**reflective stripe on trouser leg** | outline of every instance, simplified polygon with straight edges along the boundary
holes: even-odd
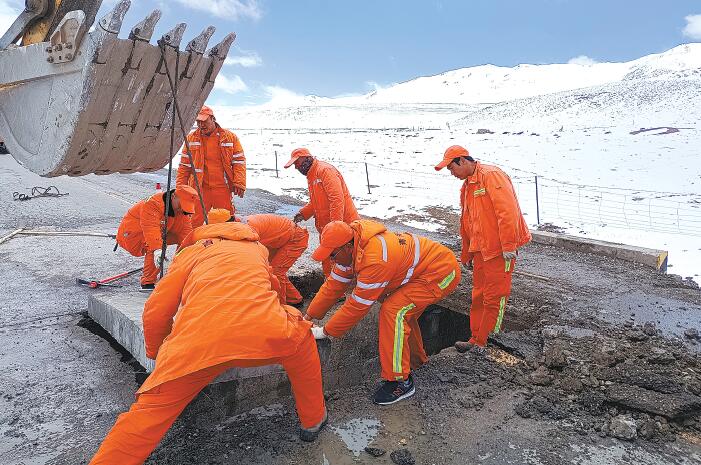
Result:
[[[493,331],[494,334],[498,334],[500,331],[503,319],[506,300],[506,297],[502,296],[500,300],[499,307],[499,313],[497,319],[496,324]]]
[[[395,321],[394,347],[393,350],[393,371],[396,373],[402,373],[402,359],[404,344],[404,318],[407,312],[415,307],[414,302],[402,308],[397,314]]]

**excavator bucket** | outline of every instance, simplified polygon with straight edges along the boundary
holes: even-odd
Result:
[[[208,95],[235,38],[233,33],[226,36],[222,42],[205,51],[215,28],[210,26],[187,44],[184,51],[179,50],[186,24],[179,24],[167,33],[154,45],[149,42],[161,13],[157,9],[132,29],[127,39],[118,37],[130,0],[119,0],[113,10],[97,22],[92,32],[82,10],[71,11],[61,19],[48,41],[20,47],[11,47],[0,51],[0,135],[13,157],[26,168],[42,176],[104,174],[154,171],[164,167],[171,157],[171,128],[175,125],[175,149],[184,142],[180,125],[188,132]],[[177,91],[176,96],[182,119],[173,118],[173,94],[168,75]]]

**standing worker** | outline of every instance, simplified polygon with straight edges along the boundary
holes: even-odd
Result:
[[[144,265],[141,280],[141,289],[145,291],[152,291],[158,278],[160,264],[160,258],[163,242],[163,228],[165,224],[164,213],[167,193],[159,193],[139,202],[130,208],[124,216],[119,226],[116,238],[118,245],[134,256],[144,256]],[[191,218],[196,204],[199,200],[195,189],[183,184],[170,191],[170,209],[168,213],[166,244],[170,245],[179,244],[192,231]],[[154,254],[159,255],[155,259]]]
[[[271,267],[280,284],[280,294],[281,302],[295,306],[303,304],[303,297],[298,290],[290,281],[287,275],[288,271],[307,249],[309,234],[307,230],[299,226],[289,219],[279,215],[271,214],[257,214],[237,219],[251,227],[260,237],[259,242],[267,248],[269,254],[268,259]],[[208,214],[210,224],[232,221],[230,213],[224,209],[212,209]],[[189,241],[187,238],[181,247],[187,246]]]
[[[291,384],[301,425],[300,439],[313,442],[328,419],[322,388],[321,368],[315,340],[310,330],[311,324],[304,320],[298,309],[280,304],[272,283],[275,279],[268,266],[266,249],[256,241],[260,238],[249,226],[239,223],[223,223],[200,227],[193,231],[194,244],[183,249],[176,255],[166,275],[144,305],[143,328],[147,358],[156,359],[155,369],[137,392],[137,399],[128,412],[122,413],[89,464],[130,465],[143,463],[188,403],[212,380],[229,368],[281,364],[286,371]]]
[[[349,225],[340,221],[331,222],[323,230],[319,246],[312,254],[313,260],[322,261],[331,256],[335,262],[333,270],[307,309],[306,319],[322,319],[355,278],[356,282],[354,291],[323,327],[313,327],[312,331],[317,339],[328,337],[341,337],[361,320],[376,301],[383,302],[379,311],[379,352],[383,382],[372,398],[376,404],[388,405],[409,397],[416,392],[410,371],[426,362],[428,358],[424,350],[418,319],[428,305],[435,303],[451,293],[459,284],[461,276],[460,267],[453,252],[442,245],[422,237],[407,233],[397,234],[390,232],[380,223],[369,220],[356,220]]]
[[[212,208],[225,208],[233,215],[235,211],[232,195],[243,198],[246,188],[246,167],[244,153],[238,138],[233,132],[223,128],[217,123],[212,110],[208,106],[203,106],[196,119],[198,128],[187,136],[187,140],[191,151],[193,166],[190,159],[187,155],[187,146],[183,147],[181,158],[177,173],[176,184],[196,186],[194,176],[196,176],[201,189],[205,208],[208,212]],[[198,201],[192,220],[193,227],[198,227],[204,223],[204,214]]]
[[[473,270],[472,304],[470,310],[471,339],[467,342],[457,341],[455,347],[460,353],[471,349],[481,353],[486,346],[489,333],[499,333],[502,324],[505,307],[511,290],[512,277],[519,248],[531,241],[531,235],[524,219],[510,178],[498,167],[480,163],[472,158],[464,147],[455,145],[446,149],[442,161],[434,168],[439,171],[446,166],[453,176],[464,181],[461,190],[461,213],[460,232],[462,240],[461,262]]]
[[[293,217],[296,223],[314,217],[317,231],[321,234],[325,226],[332,221],[341,221],[348,223],[360,219],[348,189],[340,172],[330,164],[314,158],[306,148],[298,148],[292,151],[290,160],[283,167],[288,168],[294,164],[295,168],[302,174],[307,176],[310,201]],[[322,263],[324,275],[328,278],[332,267],[332,260],[327,258]]]

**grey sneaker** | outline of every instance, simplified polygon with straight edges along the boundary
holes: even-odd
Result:
[[[322,421],[318,424],[312,427],[307,429],[300,427],[299,436],[302,441],[308,442],[312,442],[316,440],[320,432],[326,424],[328,420],[328,413],[326,408],[324,414]]]

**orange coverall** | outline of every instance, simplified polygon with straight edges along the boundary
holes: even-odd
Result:
[[[303,297],[289,279],[287,275],[289,270],[304,252],[308,245],[309,234],[306,229],[298,226],[291,220],[282,216],[271,214],[257,214],[246,217],[245,222],[260,235],[260,242],[269,250],[269,263],[280,284],[280,296],[282,301],[289,304],[302,303]]]
[[[462,240],[461,261],[466,264],[473,262],[473,279],[472,302],[470,310],[471,343],[484,347],[490,333],[500,331],[505,308],[511,289],[512,272],[515,266],[515,260],[505,261],[501,252],[514,251],[531,241],[531,235],[524,219],[510,178],[500,168],[478,162],[475,172],[465,180],[461,189],[461,216],[460,231]]]
[[[349,224],[354,231],[353,265],[347,268],[336,263],[331,273],[307,309],[307,314],[315,319],[322,319],[328,311],[344,293],[349,284],[355,279],[356,283],[353,293],[333,315],[324,326],[325,332],[332,337],[341,337],[365,316],[374,302],[379,300],[382,304],[379,313],[379,351],[383,380],[407,380],[412,366],[419,366],[427,361],[418,321],[425,308],[449,295],[459,284],[461,276],[460,267],[454,254],[447,248],[426,238],[407,233],[397,234],[388,231],[383,224],[369,220],[358,220]]]
[[[244,153],[238,138],[233,132],[222,128],[217,124],[213,133],[208,136],[198,129],[194,131],[187,136],[194,164],[194,173],[199,181],[206,210],[213,208],[223,208],[229,210],[233,216],[235,209],[232,200],[232,193],[235,186],[245,190],[246,186],[246,167]],[[176,185],[189,185],[195,188],[195,182],[193,178],[193,168],[184,145],[176,179]],[[192,219],[193,228],[204,224],[204,217],[199,200],[195,205],[195,212]]]
[[[320,234],[324,228],[330,221],[341,221],[349,223],[360,218],[341,173],[333,166],[325,162],[315,159],[307,175],[310,200],[300,211],[306,221],[314,215],[316,228]],[[332,261],[328,259],[322,262],[324,274],[328,277],[332,267]]]
[[[281,364],[288,374],[302,428],[309,428],[320,423],[325,413],[320,364],[316,344],[310,330],[311,323],[304,320],[297,309],[281,304],[271,282],[274,278],[267,262],[267,251],[258,241],[259,237],[249,226],[239,223],[223,223],[200,227],[193,232],[194,244],[181,250],[176,256],[164,277],[145,304],[143,322],[146,356],[156,360],[155,369],[137,392],[137,399],[128,412],[121,414],[90,464],[129,465],[143,463],[181,412],[203,387],[228,368]]]
[[[164,221],[165,205],[164,201],[165,193],[158,193],[145,200],[140,201],[129,209],[123,218],[118,229],[116,241],[120,246],[134,256],[144,256],[144,266],[140,284],[155,284],[158,277],[159,270],[154,261],[153,252],[162,248],[162,228]],[[168,217],[167,234],[167,245],[179,244],[192,230],[190,217],[182,214]]]

